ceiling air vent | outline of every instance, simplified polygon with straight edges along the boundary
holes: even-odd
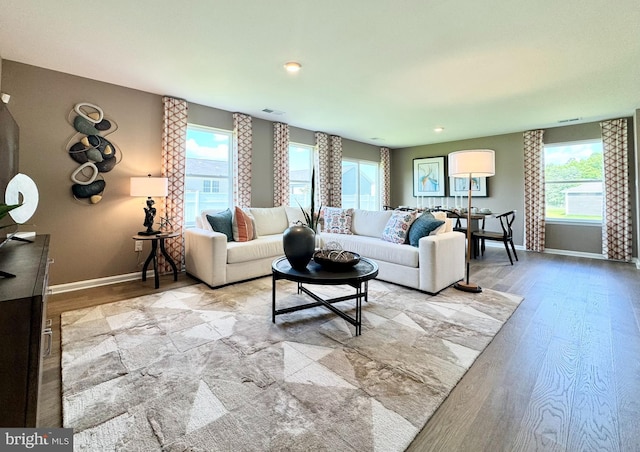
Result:
[[[558,123],[566,123],[579,121],[582,118],[578,117],[575,117],[577,118],[574,118],[559,120]]]
[[[264,108],[263,110],[262,108],[262,112],[266,113],[281,116],[279,115],[283,115],[286,113],[283,111],[281,111],[268,108]]]

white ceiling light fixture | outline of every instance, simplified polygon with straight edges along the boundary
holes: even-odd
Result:
[[[300,71],[302,66],[299,62],[291,61],[284,64],[284,68],[288,71],[286,72],[295,73],[296,73]]]
[[[440,133],[444,131],[444,127],[440,126],[438,126],[433,129],[435,133]]]

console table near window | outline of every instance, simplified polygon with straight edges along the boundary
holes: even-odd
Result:
[[[132,240],[151,241],[151,251],[144,264],[142,272],[142,281],[146,281],[147,271],[149,264],[153,262],[154,275],[155,281],[154,285],[157,290],[159,287],[159,277],[157,260],[158,248],[158,243],[159,245],[160,251],[170,265],[173,271],[174,281],[177,281],[177,268],[174,261],[167,252],[165,248],[165,240],[174,238],[180,236],[180,232],[168,232],[155,235],[133,235]]]

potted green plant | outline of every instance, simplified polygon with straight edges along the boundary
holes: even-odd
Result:
[[[4,203],[0,203],[0,221],[4,220],[5,215],[6,217],[10,211],[16,208],[21,206],[23,204],[20,204],[8,205]],[[0,225],[0,229],[1,229],[8,227],[13,225],[3,225],[5,226]]]
[[[312,229],[316,233],[319,231],[317,230],[320,217],[321,205],[316,214],[315,209],[315,168],[313,168],[311,178],[311,197],[310,208],[308,212],[298,203],[306,222],[306,225]]]

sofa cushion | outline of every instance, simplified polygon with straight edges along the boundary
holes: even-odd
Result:
[[[249,208],[249,213],[254,217],[258,236],[263,237],[261,236],[276,234],[281,234],[289,225],[284,205],[278,207],[266,208]]]
[[[418,249],[407,244],[398,244],[384,241],[380,238],[376,238],[356,235],[332,234],[323,232],[321,236],[324,244],[331,242],[336,242],[340,244],[344,250],[355,252],[364,257],[370,258],[376,261],[383,261],[414,268],[419,267],[419,253]]]
[[[353,234],[358,235],[380,238],[389,219],[393,213],[391,210],[383,211],[373,211],[358,209],[354,209],[352,225],[352,230]]]
[[[206,217],[213,230],[225,234],[227,237],[227,241],[229,242],[233,240],[232,218],[232,214],[230,209],[225,210],[217,213],[207,214]]]
[[[246,242],[231,242],[227,243],[227,263],[230,264],[248,262],[268,258],[273,258],[284,255],[282,240],[282,234],[277,234],[273,235],[262,236],[254,240]]]
[[[232,221],[233,239],[238,242],[246,242],[254,239],[254,231],[253,220],[250,215],[238,207],[235,207]]]
[[[444,225],[434,231],[431,235],[443,233],[448,232],[453,232],[453,223],[452,219],[447,217],[447,213],[443,211],[430,212],[435,219],[445,221]]]
[[[430,234],[437,229],[445,224],[445,221],[436,219],[432,214],[425,212],[416,219],[410,227],[408,235],[409,243],[411,246],[418,247],[418,243],[421,238]]]
[[[290,226],[295,224],[299,222],[306,225],[307,222],[303,213],[302,209],[299,207],[295,207],[285,206],[285,210],[287,218],[288,224]]]
[[[329,233],[344,234],[352,234],[352,222],[354,210],[353,208],[344,209],[333,207],[325,207],[323,210],[324,227],[323,232],[325,231]]]
[[[417,215],[417,211],[403,211],[397,210],[392,213],[385,227],[381,238],[386,241],[399,244],[406,243],[408,240],[408,236],[409,230]]]

